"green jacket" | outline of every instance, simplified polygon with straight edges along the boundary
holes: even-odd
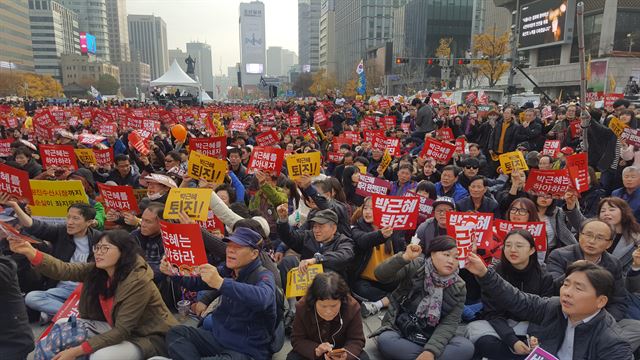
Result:
[[[263,184],[260,188],[256,193],[251,199],[248,207],[250,211],[256,210],[260,210],[262,206],[272,206],[275,208],[280,205],[288,202],[288,197],[284,190],[278,187],[275,187],[268,184]],[[267,200],[269,204],[262,204],[263,198]]]
[[[385,331],[391,330],[398,331],[395,323],[401,309],[400,304],[403,298],[408,295],[414,287],[422,289],[425,274],[424,265],[424,254],[409,263],[402,258],[403,253],[401,252],[388,259],[376,268],[374,274],[381,283],[394,283],[399,284],[391,295],[389,307],[382,321],[381,327],[373,333],[370,337],[376,336]],[[423,350],[432,352],[436,358],[440,357],[446,346],[455,335],[460,323],[466,297],[466,286],[464,281],[458,276],[456,284],[444,289],[440,321],[425,346]]]
[[[166,306],[153,280],[153,271],[142,257],[138,257],[135,267],[131,272],[118,286],[115,293],[112,311],[113,328],[105,333],[89,338],[88,343],[94,351],[126,341],[130,341],[139,347],[146,358],[158,355],[166,355],[165,335],[172,326],[179,325]],[[96,263],[67,263],[43,253],[43,261],[37,266],[37,270],[46,276],[54,279],[81,282],[91,282],[90,275]],[[87,287],[83,287],[79,303],[79,317],[88,320],[106,321],[98,300],[87,293]]]

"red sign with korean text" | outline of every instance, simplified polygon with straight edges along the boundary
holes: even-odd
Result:
[[[12,154],[11,148],[11,144],[16,140],[10,138],[8,139],[0,139],[0,157],[10,157]]]
[[[248,172],[252,174],[258,171],[263,171],[272,174],[279,175],[281,171],[284,158],[284,149],[269,147],[254,147],[247,167]]]
[[[382,118],[381,117],[380,126],[381,127],[385,129],[391,129],[395,128],[396,124],[396,117],[392,116],[386,116]]]
[[[367,175],[361,174],[359,176],[359,181],[356,188],[356,194],[363,196],[363,197],[372,196],[373,194],[386,195],[391,186],[391,182],[387,181],[387,180]]]
[[[375,135],[376,136],[384,137],[384,130],[364,130],[363,133],[365,142],[369,142],[372,143],[374,139]]]
[[[271,130],[272,131],[265,132],[256,136],[255,139],[256,143],[260,146],[272,146],[278,143],[279,141],[277,133],[275,131]]]
[[[74,170],[78,169],[76,158],[73,146],[69,145],[50,145],[42,144],[40,147],[40,153],[42,161],[43,169],[48,169],[49,167],[56,166],[67,168],[71,168]]]
[[[33,198],[29,181],[29,176],[28,172],[4,164],[0,164],[0,192],[6,193],[14,196],[20,199],[24,199],[28,200],[29,204],[34,204]]]
[[[208,214],[207,221],[202,221],[196,220],[196,223],[210,232],[214,233],[216,231],[220,233],[219,235],[224,236],[225,230],[225,226],[223,222],[216,216],[215,216],[213,211],[209,209]]]
[[[500,242],[504,242],[507,233],[514,229],[524,229],[531,233],[534,239],[536,250],[542,252],[546,252],[547,248],[546,223],[544,222],[538,222],[516,223],[500,219],[496,219],[495,224],[496,235]]]
[[[289,127],[285,132],[285,134],[289,134],[291,137],[295,138],[299,136],[301,136],[302,132],[301,128],[297,127]]]
[[[103,135],[106,136],[116,135],[117,133],[118,128],[117,124],[113,123],[104,123],[100,125],[99,130],[98,132]]]
[[[241,132],[246,132],[248,128],[250,125],[248,122],[244,121],[237,120],[233,120],[229,125],[229,129],[232,131]]]
[[[381,228],[389,226],[396,230],[411,230],[416,229],[417,225],[419,208],[419,198],[408,196],[403,197],[397,196],[390,196],[374,194],[372,198],[374,224]]]
[[[570,134],[571,138],[576,138],[582,135],[581,121],[580,120],[576,120],[570,123]]]
[[[464,268],[464,261],[472,248],[492,238],[493,224],[493,214],[485,213],[451,212],[447,212],[447,234],[458,240],[458,252],[460,264]]]
[[[347,138],[352,140],[353,143],[359,143],[361,140],[360,135],[358,132],[354,131],[346,131],[344,132],[343,133],[343,137]]]
[[[589,189],[588,177],[589,179],[588,166],[588,157],[587,153],[579,153],[566,157],[566,169],[568,169],[571,180],[573,180],[573,184],[577,191],[581,193]]]
[[[604,99],[604,106],[605,108],[609,107],[613,107],[613,103],[617,100],[622,99],[624,98],[624,94],[620,93],[608,93],[610,94],[605,94]]]
[[[633,129],[629,127],[625,127],[620,137],[620,139],[625,141],[628,145],[632,145],[637,148],[640,148],[640,130],[638,129]]]
[[[417,193],[413,191],[408,191],[407,194],[409,196],[417,196],[420,198],[419,211],[419,216],[422,220],[433,217],[433,206],[434,200],[430,198]]]
[[[78,142],[89,146],[94,146],[96,145],[107,139],[103,136],[92,134],[80,134],[78,137]]]
[[[325,124],[327,121],[326,115],[322,109],[319,109],[314,112],[314,122],[319,125],[321,126]]]
[[[96,159],[96,162],[99,167],[103,167],[105,168],[110,167],[113,163],[114,165],[114,153],[113,148],[108,148],[106,149],[93,149],[94,154]]]
[[[339,163],[343,161],[344,157],[345,156],[341,153],[337,152],[330,152],[328,153],[327,154],[327,160],[330,162],[335,163]]]
[[[212,157],[219,159],[224,159],[227,155],[227,151],[226,147],[227,143],[227,139],[224,135],[219,137],[199,138],[189,138],[189,146],[191,151],[196,151],[201,153],[204,155]]]
[[[455,145],[439,141],[431,138],[427,138],[422,151],[419,157],[430,157],[435,159],[437,163],[442,164],[447,164],[452,157],[454,153],[455,149]]]
[[[570,180],[568,169],[554,170],[548,170],[532,169],[530,172],[526,182],[524,190],[533,194],[550,194],[555,198],[563,198],[565,193],[571,188],[573,187],[571,179]]]
[[[136,131],[132,131],[134,132],[129,133],[128,138],[129,144],[131,144],[138,152],[144,156],[146,156],[149,154],[149,150],[146,144],[144,138]]]
[[[110,185],[106,185],[102,183],[98,183],[99,190],[104,200],[104,204],[107,209],[111,209],[120,212],[128,212],[139,213],[139,210],[137,202],[131,186]]]
[[[437,129],[436,132],[436,136],[438,140],[443,141],[448,141],[446,142],[454,141],[454,136],[451,128],[447,127],[442,127],[444,128]]]
[[[381,109],[386,109],[390,107],[390,101],[386,99],[383,99],[378,102],[378,108]]]
[[[65,301],[62,306],[55,315],[51,321],[51,323],[40,336],[39,340],[41,340],[47,336],[50,332],[53,326],[58,320],[68,318],[72,316],[79,316],[79,310],[78,308],[83,285],[82,283],[79,283],[74,290]]]
[[[465,154],[466,142],[465,138],[461,137],[459,138],[457,138],[455,142],[455,153],[458,154]]]
[[[336,152],[337,151],[339,150],[341,146],[345,144],[349,146],[350,150],[353,143],[353,140],[349,138],[343,137],[334,137],[333,142],[333,148]]]
[[[547,155],[552,157],[553,158],[557,158],[560,152],[560,140],[545,140],[542,153],[543,155]]]
[[[297,114],[293,115],[289,118],[289,120],[290,126],[295,127],[300,127],[301,125],[301,119],[299,115]]]
[[[199,276],[199,266],[208,263],[202,237],[201,229],[199,224],[178,224],[160,221],[161,233],[165,250],[165,257],[171,268],[173,275],[192,276]]]

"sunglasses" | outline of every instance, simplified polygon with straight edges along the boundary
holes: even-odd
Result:
[[[479,167],[477,166],[465,166],[466,169],[479,169]]]

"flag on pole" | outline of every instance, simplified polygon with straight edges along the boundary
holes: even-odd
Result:
[[[102,99],[100,92],[95,88],[96,87],[91,86],[90,91],[90,93],[96,100],[101,101]]]
[[[359,75],[358,80],[358,86],[356,89],[357,93],[361,95],[364,95],[366,91],[366,77],[364,69],[364,65],[363,60],[361,60],[357,67],[356,72]]]

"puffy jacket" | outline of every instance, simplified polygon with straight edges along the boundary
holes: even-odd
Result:
[[[536,295],[528,294],[518,290],[501,278],[493,269],[489,269],[486,275],[478,279],[483,291],[485,302],[501,309],[508,309],[512,313],[520,314],[521,318],[526,319],[536,325],[537,329],[532,334],[538,338],[542,348],[555,355],[562,345],[568,321],[564,314],[558,297],[544,298]],[[630,346],[622,337],[615,319],[605,310],[601,310],[593,319],[586,323],[578,325],[575,330],[573,360],[599,360],[603,359],[612,360],[628,360],[632,358],[632,352]]]
[[[449,192],[445,193],[441,182],[435,183],[436,193],[438,197],[443,196],[447,196],[453,198],[456,203],[469,195],[468,191],[460,184],[456,181],[452,188]]]
[[[374,247],[384,245],[388,240],[393,248],[394,253],[404,251],[406,247],[404,240],[404,231],[394,231],[392,235],[389,239],[384,238],[380,230],[374,230],[372,224],[366,222],[361,217],[352,228],[352,235],[355,245],[355,252],[354,271],[350,273],[352,280],[357,280],[362,272],[364,271],[371,258]]]

